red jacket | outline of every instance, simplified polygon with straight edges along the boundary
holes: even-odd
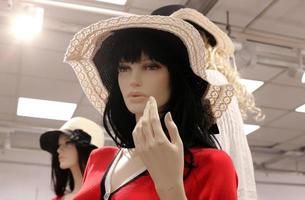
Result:
[[[237,176],[231,160],[227,154],[223,150],[213,149],[195,148],[190,150],[192,151],[194,158],[195,166],[189,176],[184,182],[185,191],[188,200],[237,200]],[[115,157],[119,149],[114,147],[104,147],[93,151],[90,156],[87,165],[84,176],[84,182],[82,187],[78,194],[76,195],[75,200],[101,200],[101,187],[101,181],[109,166]],[[109,199],[114,200],[159,200],[152,180],[148,173],[145,173],[132,180],[122,187],[111,194]]]

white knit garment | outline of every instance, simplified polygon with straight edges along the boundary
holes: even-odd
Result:
[[[223,113],[221,117],[217,119],[217,124],[220,134],[216,135],[216,136],[220,143],[223,150],[228,153],[233,161],[235,167],[238,175],[238,200],[256,200],[257,198],[256,187],[255,182],[253,165],[251,153],[249,147],[246,136],[244,132],[244,125],[236,97],[233,97],[232,102],[228,105],[228,110]],[[215,70],[206,70],[207,78],[210,83],[216,85],[221,85],[229,83],[224,76],[219,72]]]

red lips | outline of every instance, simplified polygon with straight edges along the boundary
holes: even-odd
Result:
[[[140,92],[132,92],[128,93],[127,97],[148,97],[146,95]]]

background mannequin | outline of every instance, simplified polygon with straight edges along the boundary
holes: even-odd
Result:
[[[74,195],[79,191],[82,185],[82,180],[85,167],[89,156],[92,150],[102,146],[104,142],[104,137],[102,128],[91,120],[81,117],[75,117],[66,122],[60,129],[46,132],[40,136],[40,145],[42,149],[47,151],[52,154],[52,183],[54,191],[57,196],[52,199],[57,200],[63,199],[68,200],[73,199]]]

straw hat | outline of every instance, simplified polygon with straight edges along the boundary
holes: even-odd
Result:
[[[64,134],[68,136],[74,142],[81,145],[86,146],[90,146],[98,148],[104,146],[104,134],[103,130],[99,125],[92,121],[88,119],[81,117],[74,117],[66,122],[60,129],[47,131],[40,136],[40,147],[45,150],[53,154],[57,151],[58,141],[59,135]]]
[[[157,9],[152,12],[153,15],[157,15],[168,16],[179,18],[191,23],[194,25],[198,26],[202,29],[209,33],[208,37],[213,37],[208,39],[214,39],[216,43],[213,47],[222,50],[223,53],[228,56],[232,56],[234,53],[234,45],[232,41],[226,33],[221,30],[218,26],[211,21],[205,16],[201,13],[194,9],[188,8],[182,5],[169,5]]]
[[[214,48],[221,49],[226,55],[230,56],[234,54],[234,45],[232,41],[225,32],[224,32],[216,25],[212,22],[205,16],[199,12],[193,9],[188,8],[184,8],[179,10],[175,12],[170,16],[180,18],[182,19],[193,23],[199,26],[204,29],[212,35],[213,35],[216,41],[216,44]]]
[[[144,15],[139,15],[137,16],[124,16],[102,20],[79,31],[70,42],[65,55],[64,62],[70,64],[74,70],[84,92],[90,101],[98,111],[102,114],[105,107],[105,102],[108,96],[107,90],[101,79],[97,69],[93,61],[94,56],[106,39],[111,35],[113,31],[131,28],[149,28],[149,29],[167,32],[172,34],[179,38],[184,44],[187,50],[191,68],[196,75],[207,81],[205,70],[204,53],[204,44],[198,31],[190,24],[176,17]],[[234,90],[231,85],[215,86],[210,85],[205,97],[208,97],[212,105],[212,109],[214,117],[217,118],[227,109],[227,105],[231,102],[231,99],[234,94]]]

